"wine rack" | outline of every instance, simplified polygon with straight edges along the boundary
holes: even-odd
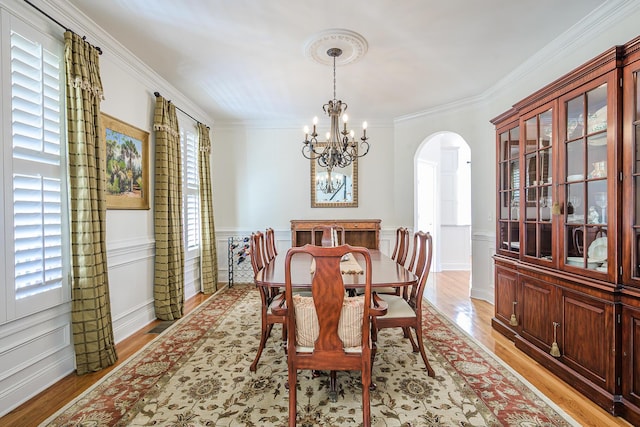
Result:
[[[247,236],[233,236],[228,238],[228,286],[231,287],[236,283],[253,283],[253,269],[251,265],[249,246],[249,242],[250,238]]]

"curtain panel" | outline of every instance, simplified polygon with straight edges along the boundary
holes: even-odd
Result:
[[[106,204],[105,157],[101,149],[100,104],[103,92],[100,76],[98,51],[76,34],[66,31],[65,36],[65,63],[67,98],[67,121],[68,141],[72,268],[72,329],[77,373],[82,374],[99,370],[111,365],[117,360],[112,325],[109,291],[106,244]]]
[[[217,252],[216,247],[211,176],[210,158],[211,152],[211,145],[209,133],[209,128],[202,123],[198,123],[199,145],[199,157],[198,161],[200,189],[201,244],[200,258],[201,268],[201,289],[206,295],[215,292],[218,288]]]
[[[184,301],[184,253],[182,211],[182,177],[181,148],[178,123],[175,106],[161,96],[157,96],[154,118],[155,144],[155,179],[154,202],[155,241],[154,303],[156,318],[163,320],[174,320],[183,317]]]

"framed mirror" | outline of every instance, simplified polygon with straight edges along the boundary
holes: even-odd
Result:
[[[317,164],[317,160],[310,160],[310,183],[311,205],[312,208],[354,207],[358,207],[358,177],[357,158],[355,158],[351,165],[344,168],[335,168],[329,173],[326,168],[322,168]]]

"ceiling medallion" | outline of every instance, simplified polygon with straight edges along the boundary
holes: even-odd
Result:
[[[356,62],[362,58],[366,53],[368,49],[368,44],[365,38],[361,35],[353,31],[345,29],[329,29],[316,34],[307,41],[304,48],[305,56],[322,65],[333,65],[335,60],[335,65],[344,65]],[[342,54],[338,57],[332,57],[327,55],[327,51],[332,48],[337,48],[341,50]]]

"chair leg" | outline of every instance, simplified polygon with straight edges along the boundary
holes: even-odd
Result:
[[[255,372],[257,369],[257,365],[261,356],[261,354],[266,344],[267,338],[269,337],[273,324],[269,324],[268,326],[262,328],[261,336],[259,346],[254,360],[250,367],[250,371]]]
[[[422,334],[421,325],[419,321],[415,328],[415,330],[419,351],[426,367],[429,377],[435,378],[435,373],[428,361],[424,347],[423,339]],[[412,344],[414,339],[411,338]]]
[[[413,341],[411,337],[410,328],[408,327],[402,327],[403,333],[403,335],[405,339],[407,338],[411,339],[412,345],[413,343]],[[417,349],[414,344],[414,352],[417,352]]]
[[[338,397],[337,388],[337,375],[335,370],[331,370],[333,371],[330,371],[330,386],[329,397],[330,401],[334,403],[337,402],[337,395]]]
[[[296,427],[297,415],[296,401],[297,395],[297,369],[290,365],[288,370],[288,374],[289,382],[288,380],[289,388],[289,427]]]
[[[371,373],[372,369],[372,365],[366,366],[369,365],[365,362],[362,373],[362,396],[363,418],[363,426],[371,426],[370,403],[370,387],[367,386],[367,383],[373,384]],[[367,372],[367,374],[364,373]]]

